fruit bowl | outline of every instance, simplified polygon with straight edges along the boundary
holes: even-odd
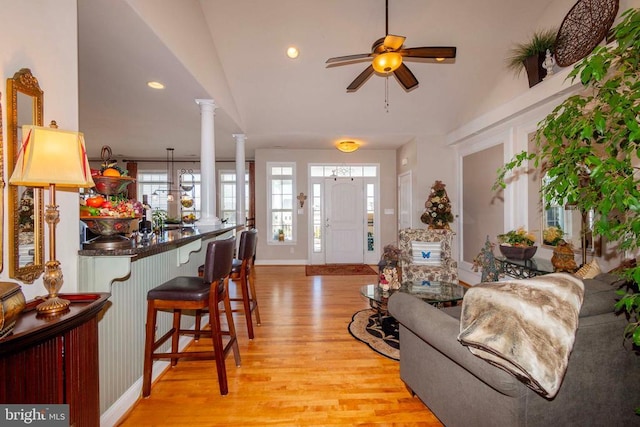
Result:
[[[124,192],[127,186],[135,181],[135,179],[131,177],[125,176],[118,177],[104,176],[92,176],[95,183],[95,189],[98,193],[106,195],[116,195]]]
[[[197,220],[197,219],[194,214],[186,214],[188,215],[183,215],[182,220],[183,223],[186,224],[194,224]]]
[[[108,236],[118,234],[124,234],[129,232],[131,227],[131,223],[135,221],[139,221],[141,217],[128,217],[124,218],[112,217],[86,216],[81,216],[80,218],[94,234],[105,236]]]

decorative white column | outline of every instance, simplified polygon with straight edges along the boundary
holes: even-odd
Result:
[[[196,103],[200,106],[201,114],[201,147],[200,162],[201,184],[201,211],[199,223],[199,227],[221,224],[220,220],[216,215],[216,202],[217,192],[216,190],[215,153],[214,120],[216,104],[213,99],[195,99]]]
[[[233,134],[236,144],[236,159],[235,157],[236,165],[236,224],[246,224],[245,189],[245,148],[246,134]]]

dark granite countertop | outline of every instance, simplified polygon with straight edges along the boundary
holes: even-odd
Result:
[[[142,243],[141,235],[137,237],[136,245],[130,248],[120,249],[82,249],[77,253],[81,256],[133,256],[137,258],[141,258],[168,251],[199,239],[205,240],[210,239],[230,231],[243,229],[245,225],[231,226],[219,225],[212,229],[208,226],[206,231],[202,231],[197,228],[179,228],[165,231],[160,234],[151,234],[149,238],[149,242]]]

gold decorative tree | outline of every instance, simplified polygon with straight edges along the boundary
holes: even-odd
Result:
[[[428,224],[430,229],[450,229],[449,225],[453,220],[453,213],[452,215],[450,200],[445,189],[445,184],[438,180],[437,179],[432,187],[429,195],[425,204],[425,210],[421,217],[421,221],[426,224]]]

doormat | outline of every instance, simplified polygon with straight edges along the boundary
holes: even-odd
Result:
[[[377,311],[366,309],[355,313],[348,327],[349,331],[354,338],[366,344],[374,351],[392,360],[399,361],[400,354],[399,343],[399,332],[397,320],[391,316],[387,315],[382,315],[380,325]]]
[[[364,264],[328,264],[324,265],[307,265],[305,270],[306,272],[306,276],[331,275],[375,275],[379,274],[368,265]]]

